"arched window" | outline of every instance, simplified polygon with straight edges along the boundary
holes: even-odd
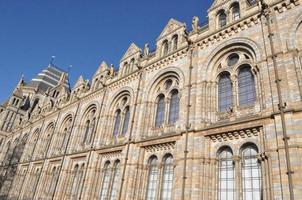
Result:
[[[243,200],[261,200],[261,174],[260,163],[259,163],[257,158],[258,152],[257,147],[254,145],[246,145],[242,150],[242,173],[243,193]]]
[[[111,173],[109,167],[110,166],[110,162],[106,162],[103,169],[103,173],[102,188],[100,196],[100,200],[104,200],[107,199],[108,191],[109,191],[110,179]]]
[[[256,99],[255,88],[254,77],[250,69],[250,66],[243,66],[240,70],[238,76],[238,80],[239,98],[239,105],[242,106],[254,105]]]
[[[218,14],[218,20],[219,26],[220,28],[226,26],[227,24],[227,15],[226,15],[224,10],[221,10]]]
[[[218,199],[221,200],[234,200],[235,198],[235,178],[234,167],[235,169],[234,163],[232,159],[233,154],[231,149],[229,147],[225,147],[220,151],[218,156],[219,160],[219,182]]]
[[[90,130],[90,120],[87,120],[85,124],[85,131],[84,138],[83,142],[85,143],[89,134]]]
[[[95,130],[96,123],[96,119],[95,116],[92,120],[91,124],[89,128],[89,133],[87,138],[87,142],[90,143],[92,142],[93,134]]]
[[[238,2],[234,3],[231,7],[232,13],[232,17],[234,21],[240,19],[240,7]]]
[[[163,165],[163,170],[161,192],[161,199],[164,200],[172,200],[172,194],[173,178],[174,174],[173,157],[170,155],[165,157]]]
[[[118,196],[117,197],[118,193],[118,189],[120,176],[120,162],[118,161],[116,161],[114,165],[113,171],[112,186],[110,198],[110,200],[116,200]]]
[[[52,170],[51,175],[51,180],[49,185],[48,192],[49,196],[52,196],[54,192],[57,178],[58,178],[57,168],[55,166]]]
[[[162,45],[163,50],[162,51],[164,56],[168,54],[169,50],[169,47],[168,40],[165,40]]]
[[[117,109],[115,117],[115,121],[113,134],[116,138],[118,136],[119,132],[121,117],[121,112],[122,111],[118,110]]]
[[[72,173],[71,190],[71,195],[74,196],[76,195],[77,190],[76,186],[77,188],[78,176],[79,170],[79,166],[77,163],[73,169]]]
[[[232,91],[232,83],[229,74],[225,73],[224,73],[220,76],[218,89],[219,99],[219,110],[220,112],[224,112],[228,110],[232,105],[233,100],[231,99],[233,98]]]
[[[157,101],[157,105],[156,116],[155,125],[156,127],[160,127],[164,122],[165,118],[165,96],[162,94],[161,93],[158,97]]]
[[[122,135],[125,135],[127,132],[129,124],[130,114],[129,107],[126,107],[125,112],[123,126],[122,131]]]
[[[257,4],[258,0],[248,0],[249,5],[252,6]]]
[[[173,51],[177,49],[178,47],[178,35],[174,35],[172,38],[172,40],[173,48],[172,46]]]
[[[177,90],[173,90],[172,93],[170,101],[169,119],[169,124],[174,124],[179,118],[179,104],[180,100],[179,99],[179,95]]]
[[[157,189],[158,171],[158,164],[157,159],[156,157],[152,157],[149,161],[149,173],[147,189],[147,193],[146,200],[154,200],[156,199]]]

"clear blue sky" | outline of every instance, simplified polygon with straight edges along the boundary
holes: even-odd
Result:
[[[170,18],[174,18],[187,24],[187,28],[191,26],[191,20],[194,15],[199,16],[200,21],[206,21],[207,11],[213,0],[150,0],[146,1],[142,0],[0,0],[0,67],[1,71],[0,76],[0,102],[3,102],[11,93],[23,73],[26,79],[28,81],[48,65],[52,55],[56,55],[55,64],[66,71],[69,65],[73,66],[71,70],[70,77],[71,84],[74,84],[79,75],[83,75],[85,79],[90,79],[96,70],[100,62],[104,60],[109,64],[113,63],[117,67],[122,56],[132,42],[136,43],[138,46],[143,47],[144,43],[149,43],[152,49],[154,48],[155,40],[167,23]]]

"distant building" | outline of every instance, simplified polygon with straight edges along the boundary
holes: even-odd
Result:
[[[121,60],[118,72],[103,61],[90,81],[80,77],[74,86],[70,88],[67,73],[51,64],[28,83],[22,78],[9,98],[0,108],[0,199],[48,199],[153,200],[201,200],[302,200],[302,11],[302,0],[216,0],[208,11],[208,24],[200,25],[198,18],[194,16],[191,28],[172,18],[156,40],[156,50],[150,52],[147,45],[142,49],[132,43]]]

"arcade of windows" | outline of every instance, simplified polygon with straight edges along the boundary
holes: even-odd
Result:
[[[127,96],[126,96],[119,101],[115,112],[113,131],[113,135],[114,137],[125,136],[128,130],[130,119],[130,105],[129,107],[130,101],[129,103],[130,98]]]
[[[225,27],[228,23],[228,18],[227,13],[231,13],[231,22],[239,20],[241,16],[240,11],[240,7],[239,2],[233,2],[230,7],[229,12],[223,9],[219,10],[217,14],[218,23],[218,27],[220,28]],[[256,5],[258,1],[256,0],[247,0],[247,4],[250,6],[252,6]]]
[[[236,77],[236,80],[232,80],[229,72],[225,71],[219,74],[218,85],[218,107],[219,112],[227,112],[235,106],[245,107],[254,105],[256,100],[256,93],[254,76],[251,70],[250,64],[243,64],[238,67],[238,73]],[[233,52],[227,59],[227,63],[228,67],[234,67],[238,63],[240,59],[244,60],[248,60],[250,58],[246,55],[239,55]],[[235,104],[233,96],[236,95],[236,106]],[[243,57],[244,58],[240,58],[240,56]]]
[[[159,93],[156,100],[156,108],[155,123],[155,127],[158,128],[165,124],[172,125],[176,123],[178,121],[179,117],[180,95],[179,97],[178,81],[177,79],[171,78],[172,79],[167,79],[164,83],[159,89],[158,93]]]
[[[164,56],[171,52],[175,51],[176,49],[177,51],[178,45],[178,35],[176,34],[172,36],[171,42],[167,41],[169,40],[164,40],[162,44],[162,55]]]

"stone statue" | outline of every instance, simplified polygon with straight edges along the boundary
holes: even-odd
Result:
[[[192,26],[193,32],[197,32],[199,29],[199,18],[196,16],[194,16],[192,20]]]
[[[145,58],[148,57],[149,53],[149,45],[147,42],[144,46],[144,56]]]

